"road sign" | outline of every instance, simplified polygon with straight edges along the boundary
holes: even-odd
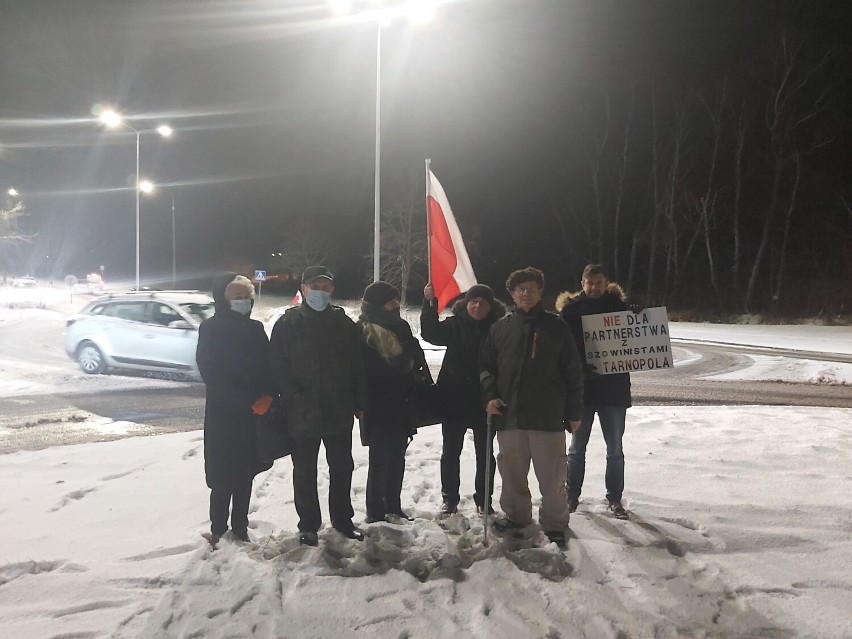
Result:
[[[255,270],[254,279],[259,282],[267,281],[266,280],[266,271],[264,270]]]

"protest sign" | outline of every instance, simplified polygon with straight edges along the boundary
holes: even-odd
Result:
[[[582,316],[586,363],[591,365],[599,375],[672,368],[673,364],[666,307],[647,308],[638,313],[627,311]]]

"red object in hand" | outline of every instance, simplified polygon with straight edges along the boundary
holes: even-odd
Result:
[[[261,395],[252,405],[252,410],[254,414],[260,416],[265,415],[268,411],[272,403],[273,399],[270,395]]]

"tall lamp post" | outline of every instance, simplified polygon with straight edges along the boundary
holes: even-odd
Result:
[[[175,201],[174,192],[172,188],[165,187],[156,185],[149,181],[145,180],[140,182],[139,191],[148,194],[154,193],[157,188],[162,188],[167,190],[171,199],[172,255],[172,290],[176,285],[176,228]]]
[[[157,133],[166,138],[170,137],[174,131],[168,125],[162,125],[154,129],[137,129],[125,122],[122,116],[113,110],[104,110],[99,117],[100,121],[109,128],[123,127],[134,132],[136,137],[136,177],[134,186],[135,194],[135,290],[140,291],[140,173],[140,138],[143,133]]]
[[[376,21],[376,82],[375,115],[374,216],[373,280],[377,282],[380,278],[380,223],[381,151],[381,36],[382,28],[389,25],[394,17],[405,15],[413,22],[424,23],[433,18],[438,0],[410,0],[403,6],[396,5],[392,7],[373,9],[358,14],[366,19]],[[329,0],[332,11],[339,16],[352,14],[354,10],[354,0]]]

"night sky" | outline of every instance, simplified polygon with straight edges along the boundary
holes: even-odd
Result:
[[[5,251],[3,270],[59,280],[68,273],[83,275],[104,264],[108,281],[132,277],[134,266],[134,135],[125,131],[105,131],[92,115],[98,104],[112,106],[143,130],[168,122],[176,132],[169,141],[147,132],[141,138],[141,176],[169,186],[175,200],[180,280],[206,282],[217,270],[273,268],[266,256],[280,248],[282,234],[300,217],[319,221],[314,228],[333,237],[337,247],[330,265],[341,274],[342,294],[356,295],[369,276],[372,250],[376,24],[333,17],[322,1],[11,0],[4,2],[0,22],[0,188],[16,187],[28,208],[25,228],[37,234],[32,244]],[[496,288],[510,270],[532,263],[565,277],[579,275],[558,265],[559,255],[541,255],[541,238],[549,232],[541,211],[557,198],[577,155],[570,135],[574,108],[599,90],[654,75],[662,85],[715,83],[784,21],[806,21],[827,38],[838,37],[850,26],[847,3],[586,0],[458,0],[441,5],[433,22],[418,28],[400,19],[382,31],[382,192],[385,199],[423,178],[424,157],[443,184],[463,232],[478,236],[479,253],[471,257],[479,277]],[[171,198],[166,191],[141,202],[141,267],[143,281],[168,280],[171,266]]]

